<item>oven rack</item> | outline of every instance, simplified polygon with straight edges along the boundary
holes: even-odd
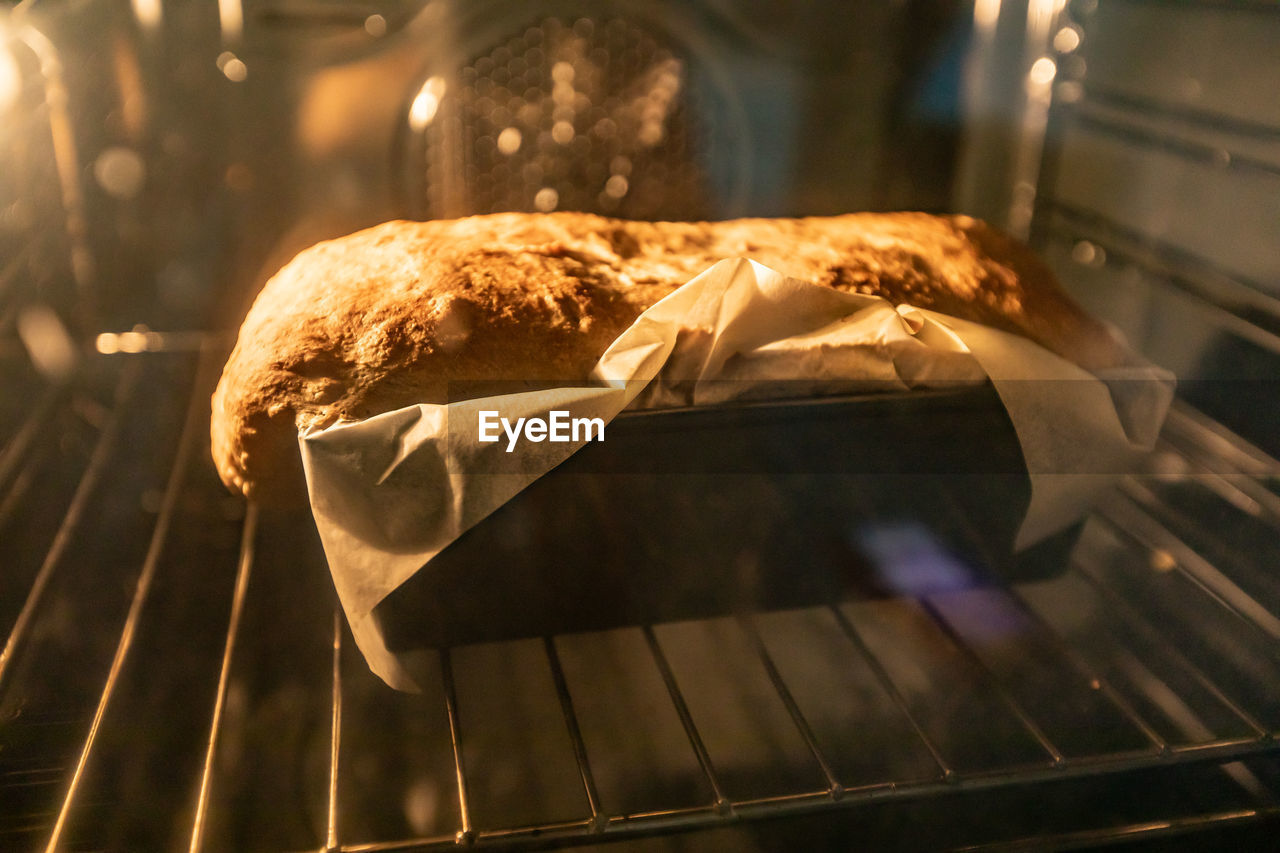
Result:
[[[953,590],[789,612],[440,651],[427,666],[439,676],[419,697],[394,693],[373,679],[355,654],[305,518],[260,509],[224,495],[207,459],[207,400],[225,344],[211,337],[140,337],[137,352],[97,358],[92,384],[46,389],[0,449],[0,523],[15,570],[1,599],[6,641],[0,663],[0,839],[6,849],[114,848],[412,850],[454,846],[568,846],[694,830],[803,832],[787,818],[821,816],[844,832],[870,833],[881,818],[902,833],[914,810],[942,801],[958,804],[965,834],[947,826],[922,846],[1065,846],[1261,825],[1280,816],[1276,734],[1280,727],[1280,582],[1275,578],[1280,468],[1273,459],[1185,405],[1175,405],[1149,472],[1125,479],[1087,523],[1067,573],[1047,581]],[[682,737],[679,772],[643,793],[660,806],[619,808],[619,762],[632,731],[602,731],[593,646],[628,648],[627,667],[646,669],[661,712]],[[503,794],[491,780],[502,745],[550,736],[492,716],[516,707],[499,682],[512,673],[475,664],[515,659],[548,701],[532,716],[555,721],[562,755],[545,761],[572,795],[543,797],[546,815],[496,808],[495,801],[535,803],[549,786],[537,767]],[[1140,786],[1154,794],[1144,813],[1098,808],[1083,828],[1079,812],[1054,824],[1048,805],[1031,824],[1014,818],[999,832],[972,814],[1072,791],[1075,784]],[[733,712],[709,706],[707,689],[720,678],[764,686],[751,697],[772,709],[760,754],[739,753]],[[818,667],[850,673],[866,722],[835,714],[804,678],[815,630],[838,655]],[[361,785],[371,775],[407,787],[380,793],[403,806],[375,816]],[[1170,808],[1188,784],[1198,792],[1197,809]],[[424,789],[435,814],[405,817]],[[289,780],[274,789],[262,777]]]

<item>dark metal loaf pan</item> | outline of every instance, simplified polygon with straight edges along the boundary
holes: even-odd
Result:
[[[1029,482],[1015,432],[993,388],[984,387],[627,413],[609,423],[604,442],[592,442],[455,542],[375,610],[393,650],[404,650],[814,605],[876,595],[908,594],[1053,574],[1063,568],[1072,533],[1016,557],[1011,546],[1029,499]]]

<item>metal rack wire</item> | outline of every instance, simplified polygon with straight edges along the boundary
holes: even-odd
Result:
[[[738,617],[724,627],[768,690],[807,768],[784,788],[744,793],[698,698],[680,635],[669,626],[640,626],[632,665],[650,668],[680,729],[697,775],[685,800],[657,808],[618,809],[597,774],[612,758],[583,722],[581,670],[562,661],[575,637],[545,637],[535,646],[576,786],[580,813],[500,824],[480,801],[494,767],[470,756],[474,695],[458,679],[475,680],[467,648],[439,651],[439,684],[428,691],[446,725],[453,802],[434,823],[445,831],[365,837],[346,821],[352,787],[345,774],[370,756],[367,722],[387,718],[399,694],[370,692],[339,615],[322,594],[304,608],[309,633],[306,705],[318,742],[310,769],[322,815],[311,823],[318,836],[293,846],[357,851],[428,849],[458,845],[571,845],[694,829],[740,826],[793,815],[853,815],[872,807],[1130,776],[1150,769],[1174,777],[1183,768],[1226,766],[1242,796],[1231,808],[1037,834],[1067,843],[1247,824],[1280,815],[1275,790],[1240,765],[1253,759],[1274,762],[1280,721],[1278,597],[1254,566],[1214,562],[1167,526],[1168,488],[1194,490],[1273,532],[1280,518],[1276,462],[1183,405],[1171,417],[1159,454],[1185,461],[1179,477],[1132,477],[1105,501],[1087,526],[1069,571],[1053,581],[918,595],[914,599],[834,603],[804,616],[833,630],[842,651],[832,665],[859,670],[912,743],[881,743],[878,750],[922,753],[922,770],[868,780],[845,775],[843,750],[866,747],[836,739],[811,714],[828,715],[794,673],[795,651],[783,643],[772,613]],[[39,676],[51,658],[50,640],[33,627],[47,624],[99,547],[85,538],[116,465],[128,455],[153,362],[192,361],[187,353],[123,355],[114,402],[18,615],[10,622],[0,678],[0,785],[30,797],[29,823],[3,830],[51,850],[74,846],[99,829],[107,770],[144,734],[133,732],[139,678],[170,679],[159,667],[173,650],[155,647],[164,635],[149,625],[175,604],[165,574],[209,575],[210,630],[185,642],[205,648],[195,672],[179,680],[199,693],[159,713],[192,716],[184,730],[187,778],[162,819],[182,826],[191,851],[238,845],[228,792],[249,769],[234,766],[234,753],[245,751],[245,686],[260,676],[263,617],[246,612],[279,608],[270,590],[282,570],[278,540],[294,534],[253,505],[216,521],[238,535],[197,570],[179,568],[190,512],[209,513],[191,492],[218,489],[201,452],[212,349],[204,349],[203,366],[183,371],[194,388],[166,466],[137,568],[124,571],[128,596],[108,608],[93,669],[69,691],[79,712],[56,727],[79,731],[77,748],[53,760],[24,764],[21,756],[32,722],[43,724]],[[941,706],[954,686],[957,720],[978,714],[1015,750],[985,754],[979,732],[954,732]],[[1191,636],[1161,609],[1174,594],[1177,605],[1202,620],[1204,636]],[[882,623],[890,611],[919,646],[893,652]],[[1013,647],[983,629],[977,614],[997,615],[1019,638]],[[949,668],[953,674],[924,687],[909,676],[912,666]],[[1082,715],[1058,718],[1052,704],[1086,703]],[[1072,728],[1072,718],[1098,724],[1096,731]],[[1275,550],[1253,555],[1273,568]],[[392,729],[384,749],[408,736]],[[1018,843],[1018,836],[975,843]],[[27,425],[18,436],[44,431]]]

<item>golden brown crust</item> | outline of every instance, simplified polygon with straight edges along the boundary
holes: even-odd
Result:
[[[744,255],[796,278],[938,310],[1021,334],[1089,369],[1112,365],[1121,357],[1117,342],[1058,289],[1051,274],[1029,249],[975,220],[913,213],[865,214],[790,220],[752,219],[713,223],[634,223],[567,211],[553,214],[496,214],[449,221],[391,222],[306,249],[269,281],[250,310],[213,398],[212,450],[220,475],[229,487],[268,501],[297,489],[299,470],[296,438],[299,428],[370,416],[417,402],[438,402],[497,391],[581,380],[607,346],[645,308],[720,259]]]

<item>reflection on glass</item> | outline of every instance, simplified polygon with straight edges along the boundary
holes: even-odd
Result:
[[[534,203],[537,210],[543,212],[549,212],[555,209],[559,201],[559,193],[553,188],[547,187],[543,187],[535,194]]]
[[[21,83],[20,72],[16,61],[6,45],[0,43],[0,112],[8,111],[17,101],[21,91]],[[3,31],[0,29],[0,40],[3,40]]]
[[[1057,67],[1054,61],[1048,57],[1041,57],[1035,61],[1030,70],[1028,76],[1029,82],[1038,87],[1044,87],[1051,83],[1057,74]]]
[[[896,594],[915,596],[943,591],[965,589],[976,585],[975,572],[955,555],[923,524],[910,521],[883,521],[864,524],[856,530],[854,536],[857,546],[870,560],[880,587]]]
[[[159,30],[163,17],[163,9],[161,0],[132,0],[132,10],[141,30],[149,34],[154,33]]]
[[[435,117],[447,87],[443,78],[433,76],[427,79],[411,104],[409,116],[409,122],[412,129],[420,131],[430,124]]]

